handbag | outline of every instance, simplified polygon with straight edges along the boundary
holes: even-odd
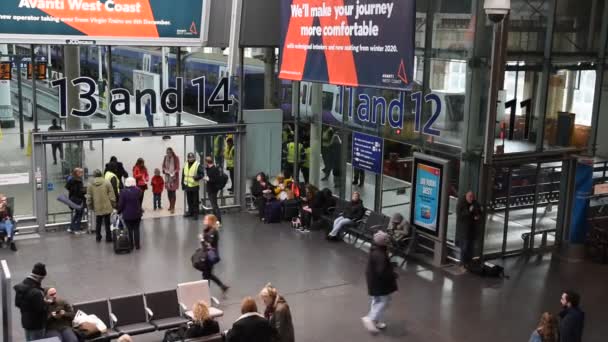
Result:
[[[208,248],[206,252],[206,260],[212,265],[217,264],[220,260],[220,258],[217,252],[214,248]]]
[[[193,267],[197,270],[202,272],[205,266],[206,255],[202,248],[198,248],[193,254],[191,257],[191,262]]]

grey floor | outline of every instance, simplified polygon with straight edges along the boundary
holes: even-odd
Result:
[[[320,233],[302,234],[291,231],[287,224],[263,225],[247,212],[225,215],[220,244],[223,259],[217,268],[217,274],[232,286],[228,299],[221,304],[226,314],[220,321],[222,329],[227,329],[238,315],[239,303],[243,296],[256,294],[266,282],[270,281],[281,290],[291,305],[298,342],[345,341],[472,341],[526,341],[542,311],[558,311],[561,289],[573,287],[582,293],[584,308],[588,315],[585,334],[585,342],[601,342],[608,336],[608,327],[603,323],[607,312],[606,285],[608,281],[608,266],[586,263],[569,263],[552,255],[536,258],[507,259],[506,263],[509,280],[489,280],[470,275],[456,276],[447,271],[409,262],[400,273],[400,291],[394,297],[386,318],[389,324],[387,331],[378,337],[372,337],[363,330],[359,318],[367,312],[367,302],[364,272],[367,253],[346,243],[328,244]],[[42,238],[20,241],[17,254],[4,249],[0,250],[0,258],[8,261],[17,282],[23,279],[36,261],[45,261],[49,274],[43,286],[56,286],[61,294],[72,302],[172,288],[179,282],[201,279],[200,275],[191,268],[189,258],[196,245],[200,224],[177,217],[144,220],[142,250],[128,255],[114,255],[110,244],[96,244],[92,236],[73,237],[63,233],[45,234]],[[23,340],[18,311],[13,311],[13,328],[17,341]],[[161,333],[135,337],[135,341],[161,341]]]

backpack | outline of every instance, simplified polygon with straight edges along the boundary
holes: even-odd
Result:
[[[480,259],[476,258],[471,261],[466,267],[471,273],[485,277],[494,278],[504,278],[508,279],[508,276],[505,275],[503,267],[499,265],[493,264],[489,262],[484,262],[482,265]]]
[[[220,170],[220,175],[218,185],[218,190],[220,190],[224,189],[227,184],[229,177],[224,172]]]

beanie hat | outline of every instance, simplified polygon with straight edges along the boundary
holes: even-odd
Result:
[[[32,270],[32,274],[37,276],[44,277],[47,275],[46,267],[45,264],[39,262],[35,264]]]
[[[373,239],[374,243],[379,246],[387,246],[389,242],[389,235],[383,231],[378,231],[375,235],[374,233]]]

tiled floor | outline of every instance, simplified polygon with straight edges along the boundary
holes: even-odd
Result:
[[[220,244],[222,259],[215,272],[232,287],[227,300],[221,304],[226,316],[219,321],[223,329],[227,329],[238,315],[240,299],[247,295],[255,296],[265,283],[271,281],[284,294],[291,305],[298,342],[345,341],[412,341],[437,342],[526,341],[542,311],[558,311],[560,291],[572,287],[582,292],[582,304],[587,313],[585,342],[603,342],[608,334],[608,326],[604,324],[608,305],[605,286],[608,282],[608,266],[586,263],[570,263],[554,256],[512,259],[506,261],[508,280],[483,279],[472,275],[455,276],[448,272],[409,261],[400,273],[400,291],[395,295],[387,316],[389,327],[381,336],[371,337],[362,327],[359,319],[368,309],[364,271],[367,254],[347,244],[328,244],[320,233],[303,234],[294,232],[286,224],[264,225],[249,213],[225,215]],[[96,244],[92,236],[73,237],[63,233],[45,234],[42,238],[20,241],[17,254],[4,249],[0,250],[0,259],[6,259],[11,268],[16,282],[26,277],[35,261],[45,261],[49,275],[43,286],[57,286],[60,294],[72,302],[171,288],[180,282],[200,279],[200,275],[190,265],[190,256],[197,245],[197,238],[201,221],[186,221],[179,217],[144,220],[142,250],[126,255],[114,255],[110,244]],[[18,311],[13,310],[14,341],[24,341]],[[135,337],[135,341],[161,341],[162,333]]]

